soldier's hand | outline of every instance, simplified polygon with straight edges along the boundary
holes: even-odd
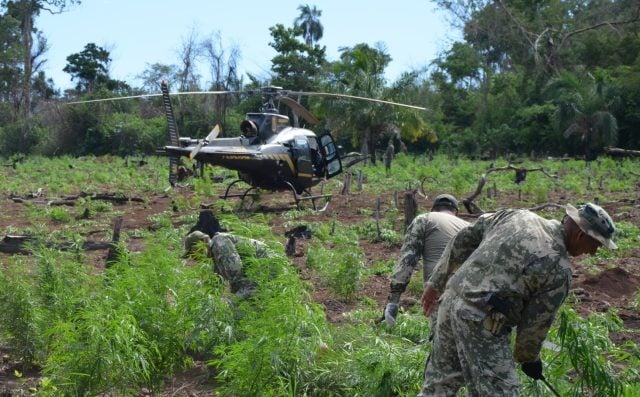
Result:
[[[396,320],[399,308],[399,305],[396,303],[391,303],[391,302],[386,305],[384,313],[384,318],[386,322],[389,326],[393,326],[396,324]]]
[[[439,297],[439,292],[430,286],[427,286],[422,295],[421,299],[422,309],[423,307],[423,312],[427,317],[430,316],[437,306]]]
[[[506,322],[506,316],[499,312],[489,312],[486,316],[483,322],[484,327],[492,333],[493,335],[498,336],[502,335],[503,328]]]
[[[539,358],[538,360],[532,362],[528,362],[522,363],[521,368],[524,373],[529,377],[535,380],[543,380],[544,378],[542,371],[543,367],[542,362]]]

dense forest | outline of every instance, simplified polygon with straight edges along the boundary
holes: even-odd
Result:
[[[322,121],[317,128],[331,130],[344,148],[372,152],[384,148],[389,139],[402,140],[410,152],[441,151],[450,154],[488,158],[512,154],[570,156],[592,159],[611,146],[629,149],[640,148],[640,135],[634,132],[640,121],[640,3],[636,0],[537,0],[455,1],[433,0],[448,16],[452,27],[462,32],[461,38],[421,70],[408,70],[396,81],[387,81],[383,74],[392,57],[382,46],[359,43],[341,49],[339,59],[328,61],[323,43],[322,11],[315,6],[299,5],[299,16],[288,26],[277,24],[269,29],[270,44],[276,52],[268,79],[239,75],[240,48],[224,47],[221,35],[203,39],[195,32],[183,41],[175,64],[152,64],[138,74],[139,87],[109,76],[110,51],[90,42],[80,52],[68,55],[65,69],[77,86],[62,93],[41,68],[47,56],[47,32],[40,31],[35,22],[41,12],[59,13],[69,6],[82,7],[79,0],[3,0],[0,9],[0,155],[38,154],[53,155],[148,154],[166,142],[166,127],[159,98],[66,105],[70,102],[158,93],[160,81],[165,80],[174,92],[213,90],[243,91],[271,84],[298,91],[341,93],[425,106],[429,111],[405,110],[369,102],[301,97],[301,101]],[[184,136],[203,137],[214,123],[221,123],[227,136],[239,134],[238,127],[245,112],[256,110],[257,99],[238,96],[184,96],[175,101],[179,128]],[[206,71],[193,68],[197,61],[207,66]],[[418,37],[407,38],[419,44]]]

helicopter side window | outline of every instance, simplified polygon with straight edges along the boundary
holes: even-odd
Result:
[[[310,150],[308,140],[303,137],[301,138],[294,138],[294,149],[295,155],[297,159],[311,160],[310,155]]]
[[[309,143],[311,161],[316,175],[320,177],[323,173],[323,160],[319,145],[315,137],[308,137],[308,145]]]
[[[279,117],[274,115],[271,120],[272,124],[272,130],[277,133],[278,133],[284,129],[284,128],[289,127],[289,122],[288,117]]]

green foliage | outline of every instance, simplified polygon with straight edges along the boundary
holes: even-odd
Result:
[[[222,395],[291,396],[416,395],[422,385],[430,328],[418,305],[402,309],[395,327],[375,323],[382,310],[373,299],[356,299],[364,279],[372,274],[390,274],[394,259],[366,266],[358,241],[375,231],[374,222],[363,222],[348,228],[336,218],[313,222],[308,211],[290,211],[283,214],[286,229],[305,224],[312,230],[313,238],[308,243],[306,275],[319,279],[339,298],[350,299],[357,309],[343,314],[338,324],[327,324],[323,310],[309,297],[311,287],[283,254],[281,236],[273,236],[270,226],[274,214],[243,213],[241,219],[224,203],[215,200],[213,208],[223,226],[237,234],[263,240],[274,254],[272,258],[255,258],[252,251],[240,249],[247,275],[261,286],[255,296],[245,301],[231,295],[222,279],[213,273],[210,257],[182,258],[182,238],[197,218],[197,210],[178,217],[170,208],[149,219],[151,227],[122,234],[121,238],[143,237],[141,252],[127,252],[122,243],[118,262],[100,272],[80,249],[62,252],[33,245],[34,256],[6,256],[0,265],[0,342],[12,359],[20,359],[23,367],[43,368],[38,395],[137,395],[142,387],[161,394],[163,379],[191,365],[194,358],[208,360],[217,377],[216,392]],[[633,396],[638,393],[640,357],[636,343],[615,344],[613,334],[629,332],[614,311],[583,318],[567,307],[562,309],[542,351],[546,378],[564,395],[608,395]],[[146,165],[134,168],[118,157],[56,158],[31,157],[13,167],[3,167],[0,176],[7,190],[24,196],[42,186],[47,199],[78,192],[78,185],[93,191],[107,184],[114,190],[132,194],[158,191],[156,177],[167,168],[162,160],[150,159]],[[583,161],[543,161],[534,165],[525,160],[523,167],[539,166],[560,177],[552,180],[539,172],[529,173],[525,182],[515,185],[512,172],[491,172],[490,179],[504,196],[523,190],[523,206],[532,204],[546,194],[552,199],[574,188],[614,200],[636,193],[634,184],[621,185],[609,192],[610,182],[637,170],[637,160],[616,161],[604,158],[586,167]],[[490,162],[436,155],[432,161],[399,155],[396,179],[387,178],[382,167],[364,166],[370,191],[385,183],[401,190],[422,181],[428,197],[457,188],[465,195],[476,187],[480,170],[485,170]],[[91,218],[60,223],[51,228],[52,209],[35,202],[24,204],[30,225],[7,228],[7,233],[22,232],[33,235],[36,241],[62,241],[78,248],[89,230],[108,229],[121,209],[105,201],[83,198],[67,216],[78,216],[88,209]],[[600,263],[628,255],[638,245],[639,226],[618,220],[617,251],[601,250],[594,260]],[[181,209],[195,208],[220,186],[204,180],[192,198],[169,195]],[[390,194],[382,198],[381,226],[401,236],[398,210],[393,207]],[[544,385],[523,378],[523,395],[549,395]],[[413,277],[407,292],[419,296],[421,291],[420,273]],[[504,201],[482,196],[482,206],[490,210]],[[360,214],[364,219],[374,214],[361,209]],[[621,215],[634,207],[618,207]],[[627,310],[635,310],[639,303],[633,302]],[[562,216],[556,212],[544,216]]]
[[[81,52],[69,55],[66,59],[68,63],[63,69],[63,71],[70,74],[72,80],[77,80],[76,89],[81,92],[91,92],[98,86],[104,86],[113,91],[128,88],[128,84],[110,78],[108,74],[109,65],[111,60],[109,51],[92,43],[88,43]]]
[[[330,250],[326,249],[323,245],[315,243],[311,243],[308,248],[307,257],[307,266],[318,273],[326,285],[332,289],[337,295],[347,298],[353,298],[359,289],[364,271],[363,256],[359,249],[351,244],[339,244],[335,246]]]
[[[309,382],[310,371],[314,366],[316,353],[323,347],[330,337],[327,331],[323,313],[315,304],[308,302],[308,298],[295,274],[287,270],[290,266],[284,257],[276,256],[271,258],[258,260],[249,270],[249,277],[259,281],[259,290],[249,301],[237,302],[239,319],[235,328],[237,339],[231,344],[218,346],[215,350],[217,358],[211,361],[218,371],[221,383],[220,392],[224,395],[263,396],[264,395],[299,395],[303,386]],[[280,273],[273,278],[273,273]]]
[[[577,395],[612,396],[623,396],[627,387],[624,381],[625,373],[616,369],[637,362],[637,358],[633,358],[622,348],[615,346],[609,338],[609,331],[620,330],[621,320],[616,314],[612,313],[605,315],[593,315],[585,319],[581,317],[572,309],[565,307],[560,310],[557,322],[559,327],[551,329],[548,340],[559,344],[559,348],[547,352],[547,357],[542,359],[549,364],[548,373],[558,391],[564,394]],[[530,392],[535,386],[530,381],[526,381],[524,392]],[[573,368],[575,374],[567,373],[567,367]]]
[[[307,266],[319,275],[322,281],[338,295],[348,299],[353,298],[359,289],[364,273],[364,256],[360,248],[357,244],[358,237],[353,231],[334,220],[331,225],[324,224],[312,225],[312,233],[315,238],[307,247]]]
[[[330,396],[334,395],[343,396],[363,395],[380,396],[387,396],[391,395],[406,396],[416,395],[420,390],[423,379],[423,371],[426,354],[424,345],[399,336],[386,333],[382,329],[372,329],[371,325],[362,323],[343,327],[334,336],[334,348],[321,355],[316,370],[309,395]],[[397,331],[404,329],[403,316],[400,316]],[[424,328],[419,326],[415,328],[423,332]]]
[[[0,334],[10,342],[11,352],[24,361],[27,368],[43,359],[44,347],[44,332],[40,309],[37,305],[37,298],[32,286],[19,274],[8,274],[4,270],[0,275]]]
[[[166,141],[166,119],[160,116],[145,120],[138,116],[125,113],[115,113],[105,118],[99,125],[97,132],[103,137],[104,145],[109,153],[120,155],[127,155],[151,153],[158,147],[162,146]]]
[[[65,208],[61,207],[54,207],[49,210],[49,216],[52,221],[58,223],[68,223],[71,219],[71,217],[69,213]]]

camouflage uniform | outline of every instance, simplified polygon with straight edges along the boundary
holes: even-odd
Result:
[[[468,225],[469,223],[449,213],[443,212],[430,212],[416,217],[407,229],[402,247],[391,278],[389,302],[399,303],[401,294],[405,291],[415,268],[421,258],[423,263],[423,283],[428,279],[447,244],[457,232]]]
[[[255,257],[260,258],[266,258],[270,255],[269,251],[264,243],[256,240],[227,233],[217,233],[210,240],[210,252],[213,259],[214,271],[220,275],[229,282],[230,286],[231,292],[241,296],[248,296],[254,293],[257,287],[255,283],[247,279],[243,269],[242,261],[237,249],[237,245],[241,244],[249,247],[255,251]],[[194,231],[188,235],[185,241],[185,249],[189,252],[194,246],[197,241],[207,241],[208,236],[202,232]]]
[[[393,159],[395,155],[395,148],[391,140],[390,140],[386,149],[384,156],[384,163],[386,172],[389,173],[391,168],[391,164]]]
[[[571,279],[571,271],[566,249],[564,232],[561,223],[555,220],[546,220],[527,210],[503,210],[494,214],[484,215],[474,224],[460,231],[449,243],[428,282],[435,290],[444,291],[438,311],[432,354],[425,371],[425,381],[421,396],[455,396],[459,388],[466,384],[470,396],[517,396],[520,390],[514,362],[532,362],[537,360],[544,339],[553,321],[555,314],[567,295]],[[503,314],[504,324],[497,336],[490,332],[484,323],[495,313]],[[515,350],[511,352],[509,335],[512,327],[517,327]]]

